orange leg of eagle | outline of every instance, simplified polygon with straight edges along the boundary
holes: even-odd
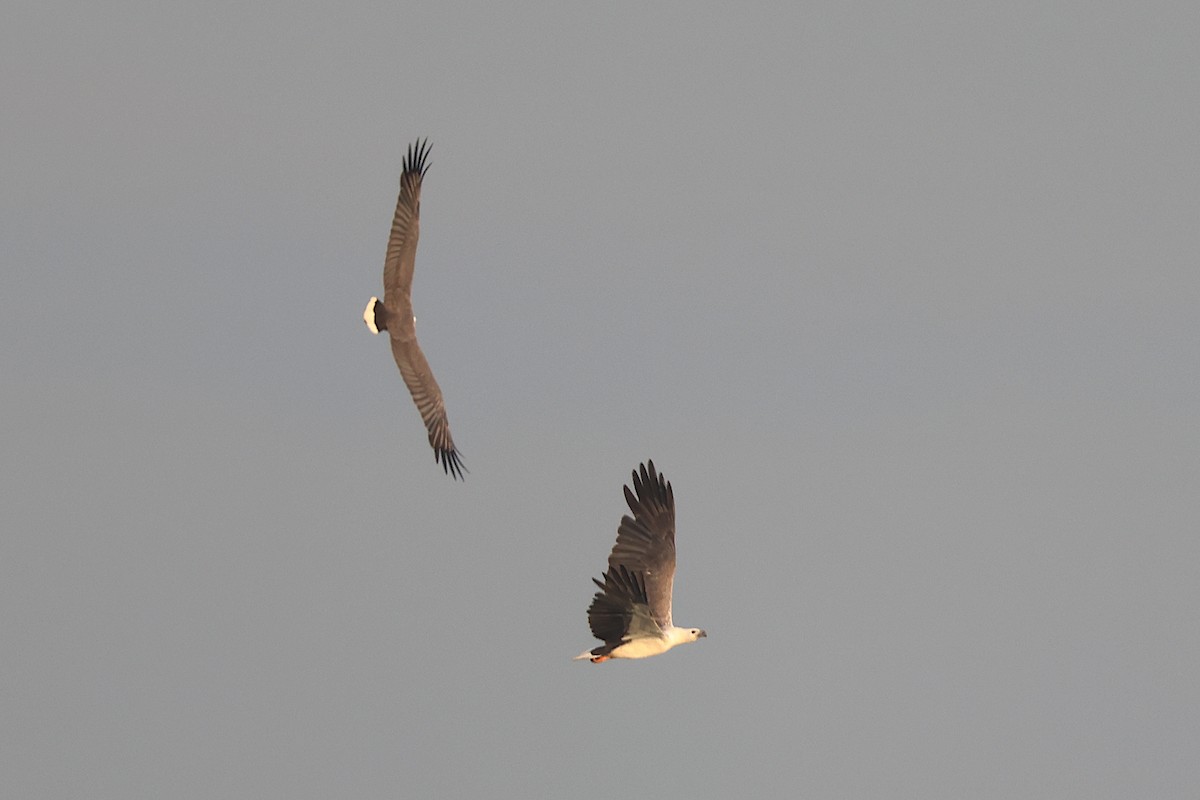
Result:
[[[600,663],[606,661],[610,659],[610,657],[606,655],[601,655],[599,656],[594,656],[590,659],[592,663]]]

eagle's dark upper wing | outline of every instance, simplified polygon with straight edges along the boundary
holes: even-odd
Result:
[[[427,138],[410,145],[404,161],[399,193],[385,259],[384,280],[386,306],[399,315],[411,317],[411,289],[416,251],[419,235],[420,194],[423,177],[428,168],[427,159],[429,146]]]
[[[633,492],[627,485],[623,490],[633,516],[624,515],[619,526],[616,543],[608,559],[609,568],[606,578],[610,583],[615,570],[618,575],[622,569],[636,576],[654,622],[662,629],[672,627],[672,592],[675,567],[675,512],[672,486],[656,470],[651,460],[633,473]]]

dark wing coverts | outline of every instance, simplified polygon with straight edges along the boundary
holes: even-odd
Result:
[[[641,575],[624,567],[615,567],[604,574],[605,582],[596,579],[592,581],[602,590],[595,595],[588,611],[589,626],[594,636],[610,645],[619,644],[634,624],[636,605],[647,607],[645,583]]]

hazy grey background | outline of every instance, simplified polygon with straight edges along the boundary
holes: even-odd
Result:
[[[479,3],[213,4],[13,2],[0,25],[2,187],[0,617],[0,796],[19,798],[602,797],[623,780],[654,797],[1194,798],[1200,784],[1200,382],[1197,378],[1200,228],[1200,13],[1194,3],[806,4]],[[642,663],[571,663],[591,642],[584,613],[624,509],[620,486],[647,456],[674,482],[678,506],[677,622],[707,627],[709,639]],[[423,344],[441,383],[470,475],[458,485],[440,473],[384,341],[367,334],[360,310],[377,293],[404,148],[426,134],[433,142],[414,295]]]

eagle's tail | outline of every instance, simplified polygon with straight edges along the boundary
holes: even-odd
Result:
[[[386,320],[386,316],[384,312],[384,306],[379,302],[378,298],[373,296],[368,303],[363,315],[364,322],[373,334],[377,334],[382,330],[387,330]]]

